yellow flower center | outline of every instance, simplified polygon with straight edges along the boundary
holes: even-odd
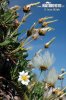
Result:
[[[29,79],[28,78],[27,75],[24,75],[20,78],[25,81]]]

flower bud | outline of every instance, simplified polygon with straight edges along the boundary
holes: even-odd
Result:
[[[26,13],[30,12],[30,7],[31,6],[27,5],[23,7],[23,11]]]
[[[58,20],[54,20],[54,21],[43,22],[42,27],[45,27],[49,24],[57,21]]]
[[[63,77],[66,73],[66,72],[63,73],[58,76],[58,80],[59,78],[60,80],[65,78]]]
[[[31,27],[30,30],[27,31],[27,37],[31,36],[32,34],[32,38],[33,38],[37,39],[39,35],[38,33],[38,29],[36,29],[33,27]]]
[[[31,36],[32,35],[32,31],[30,30],[28,30],[27,33],[27,37]]]
[[[47,31],[45,30],[39,29],[39,35],[45,35]]]
[[[44,27],[48,26],[48,22],[43,22],[42,27]]]
[[[44,18],[41,18],[37,21],[40,23],[42,23],[44,20]]]
[[[50,41],[46,43],[44,47],[47,48],[49,48],[50,44],[54,42],[55,38],[54,36]]]
[[[16,18],[14,22],[14,26],[16,29],[19,25],[19,22]]]
[[[38,3],[32,3],[27,5],[23,7],[23,11],[26,13],[30,12],[31,7],[39,4],[41,2],[36,2]]]
[[[44,28],[40,28],[39,31],[39,35],[45,35],[47,31],[50,31],[54,28],[48,27]]]
[[[40,18],[38,21],[38,23],[41,23],[46,20],[49,19],[54,18],[52,17],[43,17],[45,18]]]
[[[35,41],[39,36],[39,35],[40,34],[36,33],[32,35],[32,37]]]
[[[63,80],[64,78],[60,76],[58,76],[58,80]]]

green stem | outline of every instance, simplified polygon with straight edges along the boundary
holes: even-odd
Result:
[[[14,34],[18,31],[19,27],[24,23],[24,19],[25,21],[27,17],[30,17],[28,16],[32,14],[30,13],[24,16],[22,21],[20,23],[17,29],[15,29],[15,31],[11,34],[10,38],[12,38]]]

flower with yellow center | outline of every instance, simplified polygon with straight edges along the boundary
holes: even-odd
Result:
[[[28,72],[22,71],[23,72],[19,72],[19,76],[18,81],[19,81],[24,85],[29,85],[27,84],[31,81],[29,80],[30,76],[29,77]]]

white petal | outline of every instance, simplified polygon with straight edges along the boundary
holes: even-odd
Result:
[[[29,74],[27,77],[30,78]]]
[[[31,82],[29,81],[31,80],[26,80],[27,83]]]
[[[18,78],[18,81],[21,81],[21,78]]]
[[[23,79],[21,82],[24,86],[25,82]]]
[[[46,82],[50,83],[55,84],[58,78],[58,75],[55,69],[53,67],[49,72],[47,76]]]
[[[51,88],[48,92],[48,98],[52,93],[53,89]]]
[[[25,83],[26,87],[28,84],[26,81]]]
[[[32,67],[33,65],[32,61],[29,61],[27,67],[31,67],[30,66]]]
[[[43,65],[47,67],[50,67],[54,62],[54,55],[49,53],[47,50],[43,56]]]
[[[29,82],[25,81],[20,82],[24,85],[28,85],[28,83]]]
[[[18,73],[21,74],[19,75],[23,75],[25,72],[23,71]]]
[[[39,68],[42,64],[42,57],[40,55],[36,55],[32,60],[33,66],[37,68]]]
[[[25,75],[28,75],[28,72],[26,72]]]
[[[25,85],[28,85],[29,82],[25,81]]]

